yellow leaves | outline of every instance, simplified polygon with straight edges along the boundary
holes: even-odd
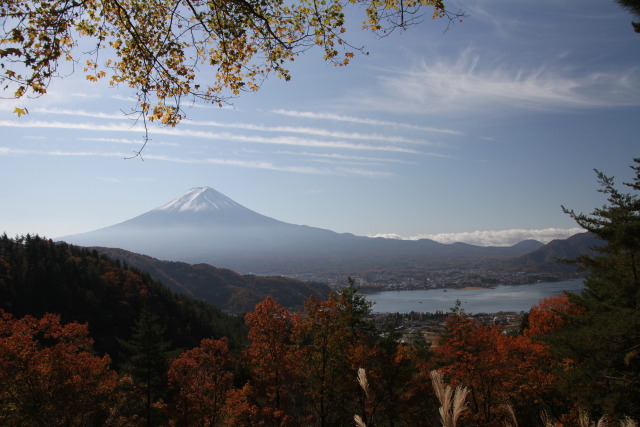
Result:
[[[34,93],[38,94],[42,94],[46,93],[46,89],[43,85],[36,81],[37,82],[32,82],[30,86]]]
[[[271,1],[251,2],[251,10],[238,6],[243,2],[229,1],[192,1],[189,7],[173,7],[184,3],[177,0],[102,0],[34,2],[30,0],[10,0],[15,14],[0,31],[0,62],[5,69],[0,81],[13,89],[15,97],[22,97],[29,91],[42,95],[51,77],[58,75],[56,71],[59,60],[73,61],[79,59],[88,81],[94,82],[106,76],[106,70],[110,71],[109,85],[114,86],[123,83],[144,95],[144,101],[158,102],[160,109],[138,106],[142,114],[150,114],[149,119],[173,125],[182,119],[179,110],[181,99],[191,95],[208,102],[219,103],[227,96],[238,96],[242,90],[257,91],[266,77],[273,73],[287,81],[292,77],[284,65],[315,45],[321,48],[326,60],[335,65],[347,65],[355,56],[343,36],[346,32],[344,9],[349,3],[364,3],[366,16],[363,27],[372,31],[383,31],[385,26],[395,26],[403,15],[414,16],[420,6],[433,7],[436,17],[445,9],[441,0],[296,0],[291,2]],[[75,53],[81,36],[86,39],[81,53]],[[7,9],[0,9],[0,19],[7,18],[2,13]],[[106,55],[100,53],[105,47],[109,49]]]
[[[23,96],[26,91],[26,87],[25,86],[21,86],[15,91],[14,96],[15,98],[19,98]]]
[[[27,108],[23,108],[15,107],[13,111],[13,113],[18,115],[18,117],[21,117],[23,115],[28,115],[28,110]]]

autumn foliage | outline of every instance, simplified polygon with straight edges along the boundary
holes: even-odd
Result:
[[[225,405],[227,391],[232,387],[233,376],[231,372],[232,364],[229,353],[227,340],[223,338],[219,340],[204,339],[199,347],[184,352],[172,362],[167,373],[170,389],[175,392],[170,407],[174,419],[181,425],[219,425],[223,417],[223,409]]]
[[[458,416],[460,425],[493,426],[516,422],[521,426],[537,425],[541,412],[568,425],[575,425],[583,401],[604,395],[595,388],[586,390],[583,396],[569,389],[573,381],[584,380],[585,363],[601,363],[569,350],[580,341],[571,336],[571,328],[585,324],[587,306],[572,302],[578,298],[564,295],[543,300],[530,311],[524,329],[506,331],[500,324],[484,323],[477,317],[455,310],[444,322],[444,330],[434,346],[420,339],[410,344],[401,342],[393,325],[374,324],[370,316],[371,306],[353,285],[335,292],[326,299],[309,298],[300,312],[291,312],[272,298],[267,298],[244,316],[247,341],[241,345],[213,329],[192,345],[200,320],[216,313],[186,299],[171,297],[148,277],[95,254],[33,237],[14,242],[4,236],[0,241],[0,302],[19,314],[0,313],[0,425],[58,425],[293,426],[352,426],[356,413],[366,426],[431,426],[440,424],[439,401],[429,374],[437,369],[446,385],[469,390]],[[91,323],[63,322],[60,316],[45,312],[53,309],[72,319],[88,319]],[[597,376],[599,387],[609,387],[615,376]],[[583,341],[591,347],[607,345],[606,339]],[[634,359],[632,347],[623,367],[633,368]],[[66,260],[60,268],[49,268],[58,259]],[[110,304],[108,310],[99,311],[100,304]],[[94,348],[93,336],[103,344]],[[607,389],[607,396],[615,396],[613,388]]]
[[[109,368],[110,360],[108,356],[97,357],[92,351],[92,341],[88,336],[88,326],[75,323],[61,325],[59,316],[49,314],[39,319],[27,316],[19,320],[0,310],[0,397],[0,425],[97,425],[106,421],[110,415],[118,381],[117,373]]]
[[[506,420],[508,416],[504,409],[504,404],[519,405],[541,404],[543,393],[552,386],[554,377],[548,362],[549,355],[545,346],[525,336],[512,336],[505,334],[501,326],[479,323],[466,313],[453,314],[447,321],[446,331],[435,349],[435,355],[445,374],[453,384],[469,387],[469,412],[466,416],[467,422],[483,425],[492,425]]]
[[[533,336],[542,336],[548,334],[561,328],[567,323],[568,317],[583,314],[585,309],[570,301],[567,293],[562,295],[541,299],[530,311],[528,317],[528,328],[524,331],[526,335]]]
[[[39,319],[29,316],[18,319],[2,311],[0,329],[0,425],[148,425],[157,423],[180,426],[350,426],[356,413],[366,426],[431,426],[439,422],[438,402],[430,376],[436,368],[447,385],[468,389],[466,399],[457,415],[460,425],[494,426],[512,422],[517,413],[519,425],[537,425],[525,421],[555,406],[554,388],[560,373],[568,368],[551,355],[549,344],[538,339],[539,333],[564,328],[560,314],[574,311],[563,296],[542,301],[530,315],[533,327],[524,334],[507,334],[502,326],[484,323],[463,312],[454,312],[446,319],[445,329],[435,347],[431,350],[399,342],[393,333],[381,333],[363,314],[369,312],[365,300],[354,298],[355,294],[344,291],[323,300],[311,297],[301,313],[292,313],[268,297],[246,316],[250,342],[240,353],[231,352],[226,338],[202,340],[198,346],[173,356],[158,375],[165,378],[168,390],[150,401],[153,412],[144,409],[145,383],[134,376],[120,375],[110,367],[110,357],[95,355],[86,324],[70,323],[62,325],[59,316],[48,314]],[[565,420],[576,419],[563,414]]]

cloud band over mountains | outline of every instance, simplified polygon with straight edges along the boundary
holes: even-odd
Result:
[[[447,244],[459,242],[480,246],[510,246],[529,239],[536,240],[546,244],[555,239],[565,239],[571,236],[585,231],[584,229],[576,227],[574,228],[516,229],[479,231],[452,233],[424,234],[404,238],[396,234],[383,234],[373,235],[369,237],[378,237],[408,240],[428,239]]]

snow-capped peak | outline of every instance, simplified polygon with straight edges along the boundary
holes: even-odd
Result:
[[[243,207],[224,195],[209,187],[198,187],[189,190],[177,198],[158,208],[154,209],[156,211],[163,211],[168,212],[172,211],[187,212],[196,212],[216,210],[221,210],[233,208]]]

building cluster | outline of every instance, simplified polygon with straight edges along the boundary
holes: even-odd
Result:
[[[367,272],[351,275],[363,292],[371,292],[393,290],[411,290],[445,288],[486,287],[492,287],[500,285],[510,285],[529,284],[543,282],[550,282],[562,280],[560,276],[550,273],[534,273],[519,271],[507,271],[480,269],[445,269],[414,272],[393,272],[389,271]],[[348,275],[344,273],[321,273],[301,273],[289,276],[300,280],[326,283],[333,288],[346,287]]]
[[[409,343],[413,343],[419,341],[433,345],[437,345],[438,338],[444,330],[447,313],[424,313],[413,312],[409,313],[375,313],[371,315],[371,319],[384,330],[384,325],[393,329],[399,336],[400,342]],[[500,325],[506,333],[514,332],[520,329],[522,323],[523,313],[507,312],[501,312],[497,313],[480,313],[472,315],[477,322],[492,325]]]

